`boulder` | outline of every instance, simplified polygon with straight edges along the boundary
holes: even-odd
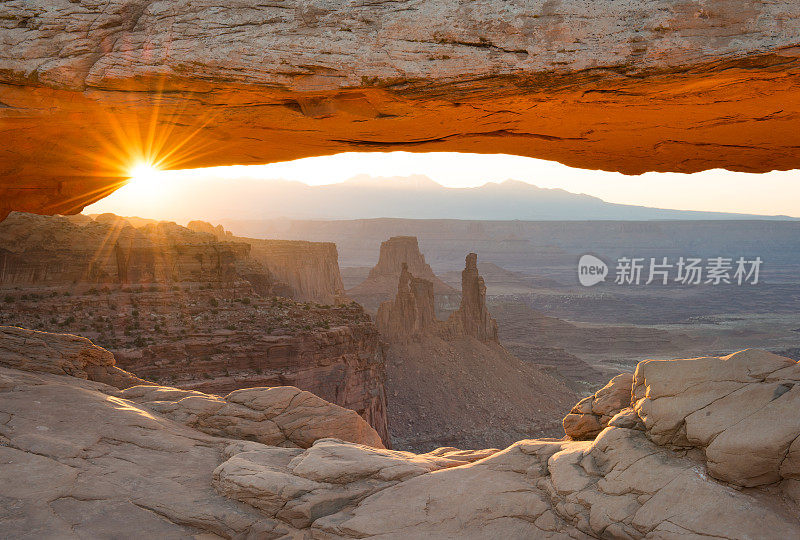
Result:
[[[798,364],[762,351],[749,350],[724,357],[641,362],[634,377],[634,404],[616,413],[593,441],[542,439],[522,440],[503,450],[474,451],[443,448],[424,454],[394,451],[342,439],[333,430],[360,433],[347,415],[294,388],[256,388],[230,393],[226,398],[166,387],[136,386],[123,390],[78,376],[50,373],[40,361],[17,362],[28,370],[0,366],[0,481],[3,485],[0,530],[10,538],[102,538],[106,537],[201,538],[315,538],[323,540],[431,538],[627,538],[706,538],[762,540],[800,537],[800,492],[796,459],[800,428],[791,418]],[[581,414],[594,416],[592,404],[606,417],[623,401],[607,391],[576,406]],[[724,381],[742,385],[713,399]],[[679,421],[674,415],[706,402]],[[629,429],[622,424],[640,424],[646,429]],[[717,435],[705,444],[708,432]]]
[[[436,470],[460,466],[486,457],[497,451],[463,452],[453,449],[417,455],[412,453],[379,449],[346,443],[335,439],[322,439],[305,451],[276,448],[264,448],[235,453],[215,470],[213,483],[218,492],[261,509],[268,515],[299,528],[309,527],[318,518],[336,513],[349,506],[353,506],[368,496],[398,483]]]
[[[674,361],[647,360],[637,366],[633,386],[634,409],[643,422],[649,436],[656,444],[677,447],[695,447],[703,450],[710,474],[716,478],[741,486],[755,486],[773,483],[785,478],[800,478],[800,447],[797,439],[800,432],[800,417],[795,413],[800,403],[800,365],[795,361],[764,351],[749,349],[722,357],[706,357]]]
[[[596,436],[608,425],[612,418],[623,410],[629,408],[631,404],[631,388],[633,380],[633,375],[629,373],[623,373],[615,377],[593,395],[585,398],[575,405],[563,421],[565,434],[574,440],[585,440],[592,439]]]

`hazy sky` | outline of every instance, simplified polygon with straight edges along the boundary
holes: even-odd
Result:
[[[256,182],[279,178],[300,181],[310,185],[338,183],[360,174],[375,176],[402,176],[422,174],[447,187],[474,187],[511,178],[547,188],[561,188],[571,192],[589,194],[610,202],[674,209],[800,216],[800,170],[753,174],[715,170],[692,174],[652,173],[636,176],[571,168],[555,162],[502,154],[430,153],[391,152],[387,153],[347,153],[258,166],[236,166],[165,172],[137,178],[107,198],[88,207],[84,213],[114,212],[118,214],[148,217],[148,206],[157,198],[193,179],[219,179],[221,189],[225,189],[225,179],[247,177]]]

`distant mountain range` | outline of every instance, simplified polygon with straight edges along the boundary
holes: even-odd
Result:
[[[360,175],[338,184],[311,186],[296,181],[276,180],[235,179],[193,182],[172,196],[193,213],[190,219],[271,219],[278,218],[301,219],[356,219],[383,218],[494,220],[652,220],[791,219],[784,216],[764,216],[716,212],[674,210],[610,203],[589,195],[572,193],[559,189],[545,189],[521,181],[509,180],[499,183],[490,183],[474,188],[447,188],[422,175],[403,177],[374,177]],[[171,204],[165,199],[161,204]]]

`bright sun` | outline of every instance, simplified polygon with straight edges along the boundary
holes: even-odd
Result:
[[[146,203],[157,197],[163,196],[165,191],[165,177],[164,172],[151,162],[141,161],[129,169],[129,179],[121,189],[120,191],[124,192],[126,196],[141,203]]]
[[[152,164],[147,162],[139,162],[129,170],[131,182],[150,182],[158,179],[160,170]]]

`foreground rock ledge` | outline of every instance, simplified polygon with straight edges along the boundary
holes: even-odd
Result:
[[[673,0],[570,2],[513,1],[336,3],[287,1],[272,4],[123,0],[107,2],[13,0],[0,5],[0,130],[4,143],[0,156],[0,217],[13,209],[42,213],[73,212],[115,190],[131,161],[141,154],[154,121],[156,160],[171,154],[163,165],[168,168],[263,163],[356,150],[456,151],[517,154],[560,161],[569,165],[638,174],[649,170],[690,172],[713,168],[757,172],[800,167],[800,133],[794,126],[800,107],[799,74],[800,6],[794,1],[689,3]]]
[[[142,537],[167,538],[306,538],[329,539],[382,538],[794,538],[800,536],[797,440],[800,428],[792,411],[800,389],[800,369],[795,361],[751,349],[726,357],[640,363],[631,383],[632,412],[640,421],[617,428],[618,412],[593,441],[524,440],[502,450],[464,451],[445,447],[424,455],[340,440],[340,427],[317,422],[325,416],[290,399],[283,411],[301,425],[322,428],[301,444],[291,443],[292,424],[280,421],[287,443],[278,446],[250,440],[249,434],[229,428],[231,422],[208,413],[213,396],[149,385],[121,389],[83,378],[95,355],[73,376],[54,372],[78,364],[74,340],[40,337],[58,351],[61,345],[71,360],[48,369],[47,360],[25,361],[0,351],[0,481],[4,487],[0,530],[14,538]],[[248,409],[237,417],[254,421],[272,399],[265,389],[251,389],[240,399],[228,395],[228,403]],[[611,412],[622,404],[619,380],[592,400],[598,410]]]

